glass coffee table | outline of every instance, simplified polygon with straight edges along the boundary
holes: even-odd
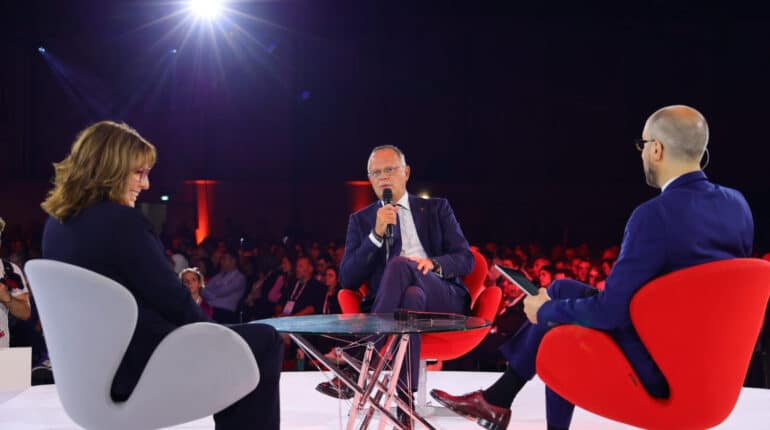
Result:
[[[355,393],[347,424],[347,430],[354,430],[359,410],[365,413],[358,429],[366,429],[375,411],[381,413],[380,429],[384,428],[389,420],[395,427],[404,429],[389,410],[393,402],[425,428],[433,430],[435,428],[415,411],[412,406],[398,398],[396,392],[398,377],[405,359],[410,336],[431,333],[466,331],[487,327],[491,323],[483,319],[456,314],[446,314],[439,317],[428,317],[411,315],[405,318],[396,319],[393,314],[336,314],[326,315],[290,316],[254,321],[256,323],[271,325],[279,332],[288,334],[304,352],[325,366]],[[307,335],[325,335],[361,337],[373,335],[382,335],[386,337],[382,360],[378,360],[375,366],[371,366],[374,348],[373,342],[367,342],[363,360],[359,361],[346,353],[341,354],[343,360],[357,370],[359,376],[357,381],[350,378],[302,336]],[[392,376],[383,376],[383,370],[387,362],[391,362]]]

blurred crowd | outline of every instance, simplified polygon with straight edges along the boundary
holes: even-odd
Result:
[[[341,286],[338,277],[338,269],[345,252],[343,244],[335,241],[295,240],[287,238],[280,242],[252,242],[245,238],[230,240],[208,238],[197,245],[191,236],[175,235],[162,240],[170,265],[196,301],[211,318],[222,323],[240,323],[278,316],[340,313],[337,294]],[[485,257],[489,266],[485,286],[497,285],[503,290],[503,297],[498,313],[489,334],[479,346],[464,357],[444,364],[444,368],[459,370],[500,370],[505,364],[497,349],[504,339],[514,333],[526,319],[522,310],[522,292],[499,273],[495,264],[519,270],[536,285],[547,288],[554,280],[569,278],[583,282],[602,290],[620,251],[619,245],[599,248],[584,242],[571,247],[560,244],[547,247],[537,243],[516,244],[489,242],[475,246]],[[27,321],[10,319],[11,346],[34,345],[34,362],[39,365],[47,361],[40,327],[32,299],[33,316]],[[39,248],[32,240],[12,237],[3,244],[0,256],[22,267],[27,260],[41,256]],[[305,369],[303,353],[287,340],[284,369]]]

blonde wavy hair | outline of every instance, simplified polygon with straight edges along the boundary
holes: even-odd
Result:
[[[79,133],[68,156],[60,162],[53,164],[55,170],[54,187],[48,194],[46,199],[41,205],[44,211],[61,222],[98,202],[108,200],[122,204],[133,170],[144,166],[151,167],[155,164],[157,155],[155,147],[126,124],[109,121],[101,121],[90,126]]]

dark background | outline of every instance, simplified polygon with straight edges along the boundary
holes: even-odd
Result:
[[[10,223],[12,234],[37,235],[45,216],[39,208],[52,174],[51,163],[63,159],[78,130],[102,118],[126,121],[158,147],[160,159],[152,174],[152,187],[139,200],[167,207],[167,228],[195,227],[195,201],[189,179],[218,179],[212,233],[222,236],[228,228],[271,240],[290,232],[310,237],[342,239],[351,205],[348,181],[365,179],[365,161],[373,145],[394,144],[404,149],[413,172],[409,191],[449,197],[470,241],[619,243],[625,220],[636,205],[657,192],[644,184],[639,155],[632,145],[648,115],[664,105],[682,103],[699,108],[709,121],[711,162],[706,171],[712,180],[743,191],[755,213],[758,250],[767,251],[770,186],[767,179],[770,54],[770,18],[766,11],[732,2],[717,6],[626,2],[520,5],[515,2],[324,1],[320,0],[230,2],[226,14],[214,23],[192,24],[179,1],[7,1],[2,7],[0,93],[0,213]],[[160,194],[170,195],[169,203],[160,203]]]

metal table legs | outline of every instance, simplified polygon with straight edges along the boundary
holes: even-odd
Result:
[[[310,343],[300,335],[288,333],[290,337],[309,355],[320,362],[344,383],[353,390],[355,394],[347,425],[347,430],[354,430],[356,419],[359,411],[370,405],[358,429],[363,430],[367,428],[374,410],[378,411],[384,419],[380,420],[379,430],[383,430],[388,421],[392,422],[396,427],[403,430],[402,426],[389,410],[394,401],[399,408],[428,430],[436,430],[433,426],[413,410],[411,406],[402,401],[397,395],[398,376],[404,361],[409,341],[409,334],[403,334],[389,335],[385,345],[383,359],[378,362],[373,372],[369,373],[374,346],[369,342],[360,368],[347,356],[345,360],[359,371],[358,381],[354,381],[345,374]],[[387,361],[392,361],[393,370],[391,376],[380,379],[383,370]],[[379,404],[386,395],[384,404]]]

